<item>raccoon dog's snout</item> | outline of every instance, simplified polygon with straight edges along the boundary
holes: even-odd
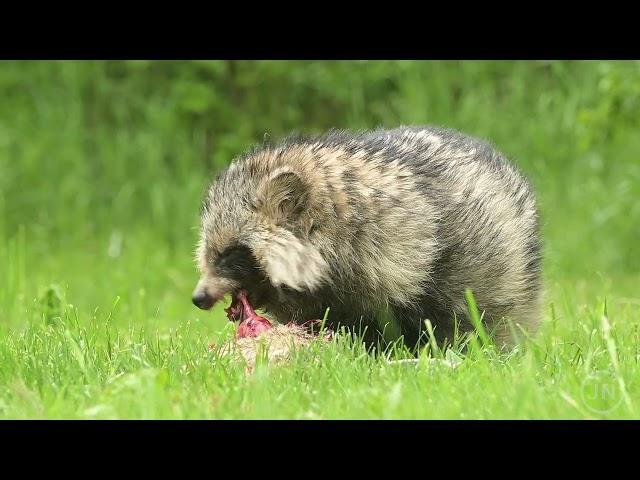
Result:
[[[238,284],[232,280],[219,277],[214,277],[210,275],[205,275],[198,283],[192,294],[192,301],[194,305],[203,310],[209,310],[219,301],[223,299],[226,294],[231,293],[238,288]]]
[[[192,299],[193,304],[199,308],[203,310],[209,310],[214,304],[216,300],[203,288],[201,289],[197,289],[193,292]]]

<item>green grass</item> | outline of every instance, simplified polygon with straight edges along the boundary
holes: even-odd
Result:
[[[640,64],[636,62],[198,62],[4,62],[0,64],[0,266],[0,418],[526,418],[638,418],[640,411],[640,241],[640,136]],[[418,363],[397,363],[365,353],[360,345],[343,338],[301,352],[289,366],[259,368],[249,377],[242,366],[214,356],[207,345],[234,333],[219,304],[212,313],[198,311],[189,301],[197,276],[192,260],[200,195],[212,173],[266,132],[274,137],[294,129],[317,131],[333,126],[356,128],[424,122],[448,126],[490,139],[530,176],[539,194],[545,250],[545,321],[539,333],[510,355],[497,355],[480,337],[454,369],[428,359],[441,353],[426,349]],[[406,356],[400,349],[392,358]]]
[[[460,356],[462,361],[454,368],[430,360],[426,351],[418,363],[394,363],[382,356],[375,358],[365,352],[360,345],[344,337],[299,353],[291,364],[280,366],[259,366],[252,375],[246,377],[243,366],[208,350],[208,344],[232,333],[231,324],[221,330],[198,319],[185,319],[172,327],[154,328],[151,320],[123,322],[117,305],[104,311],[80,313],[76,307],[66,306],[50,318],[35,319],[21,330],[6,333],[0,345],[3,390],[0,399],[0,408],[5,418],[261,418],[329,419],[338,418],[523,418],[637,418],[640,369],[638,365],[638,324],[631,321],[633,309],[628,302],[608,302],[606,317],[603,302],[554,304],[541,335],[510,355],[498,355],[491,349],[474,348]],[[594,391],[594,386],[610,389]],[[401,350],[394,358],[403,358]]]

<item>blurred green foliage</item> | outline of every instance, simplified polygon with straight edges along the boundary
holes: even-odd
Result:
[[[76,247],[92,252],[93,242],[112,242],[114,235],[124,238],[124,246],[140,231],[151,240],[147,248],[161,247],[188,257],[194,240],[200,198],[211,175],[244,149],[268,136],[276,139],[291,131],[318,132],[330,128],[358,129],[405,124],[434,124],[456,128],[492,141],[531,177],[539,193],[549,268],[562,273],[637,272],[640,267],[639,225],[640,221],[640,62],[446,61],[33,61],[0,63],[0,238],[10,241],[23,224],[31,259]]]

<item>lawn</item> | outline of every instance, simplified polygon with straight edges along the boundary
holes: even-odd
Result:
[[[485,419],[638,418],[640,411],[640,114],[640,62],[255,62],[0,62],[0,418],[107,419],[211,418],[216,419],[276,418],[281,419]],[[207,347],[232,335],[234,326],[224,318],[221,304],[211,312],[199,311],[189,300],[198,277],[193,260],[201,195],[215,172],[251,144],[295,130],[317,132],[331,127],[359,129],[404,124],[430,124],[456,128],[491,141],[530,177],[538,193],[544,244],[545,316],[541,331],[510,354],[499,354],[482,342],[455,354],[426,349],[416,362],[396,362],[407,355],[401,350],[375,358],[358,343],[342,337],[299,352],[291,363],[281,366],[260,365],[247,377],[244,366],[219,357]]]

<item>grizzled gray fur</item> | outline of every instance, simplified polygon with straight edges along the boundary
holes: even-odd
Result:
[[[201,236],[195,255],[201,275],[193,300],[201,308],[209,308],[226,294],[246,289],[252,304],[283,322],[322,318],[328,306],[330,326],[367,327],[368,331],[402,334],[408,346],[416,346],[429,318],[439,340],[452,339],[456,317],[461,331],[470,330],[464,293],[466,288],[472,289],[485,323],[499,344],[509,346],[517,339],[512,332],[534,332],[540,320],[541,286],[541,252],[535,195],[529,183],[517,169],[487,143],[452,130],[429,127],[404,127],[360,133],[333,131],[317,137],[292,137],[273,145],[262,145],[236,159],[210,186],[202,207]]]

